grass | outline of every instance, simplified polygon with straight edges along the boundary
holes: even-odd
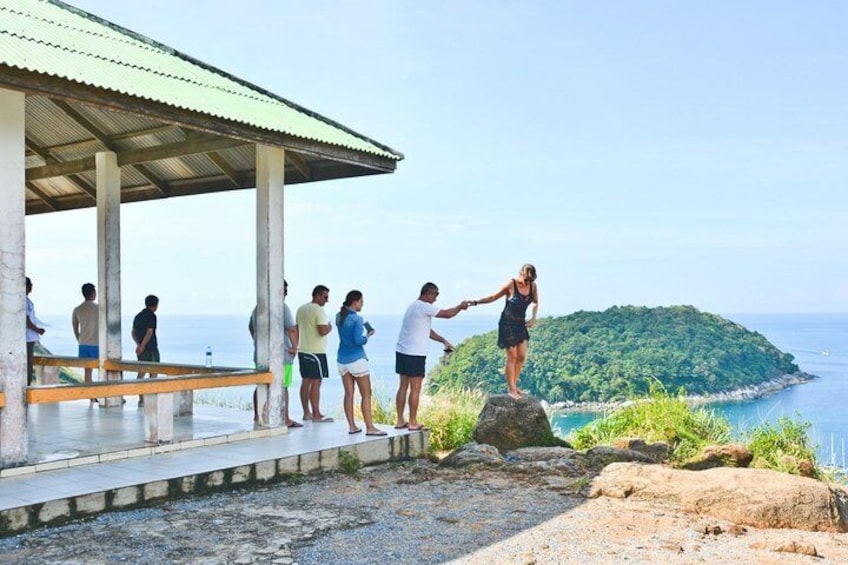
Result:
[[[803,421],[797,413],[794,418],[782,417],[774,424],[764,422],[749,432],[748,437],[748,446],[754,456],[752,466],[771,469],[792,474],[803,474],[798,464],[805,460],[812,465],[813,477],[822,478],[824,474],[817,461],[816,454],[816,446],[812,444],[808,434],[811,424]]]
[[[618,438],[639,438],[649,443],[660,441],[665,442],[672,446],[671,462],[682,462],[697,454],[707,445],[725,443],[731,439],[731,427],[727,420],[704,408],[694,408],[686,402],[682,390],[673,395],[657,384],[652,387],[649,398],[637,400],[618,408],[609,414],[573,432],[568,439],[578,449],[586,449],[599,445],[610,445]]]
[[[339,452],[339,470],[345,474],[353,474],[360,468],[361,464],[357,456],[351,452],[343,450]]]
[[[479,390],[463,391],[442,390],[438,393],[424,397],[421,409],[421,420],[430,430],[430,451],[447,451],[455,449],[473,440],[473,430],[485,403],[485,394]]]
[[[577,449],[586,449],[599,445],[609,445],[619,438],[640,438],[647,442],[662,441],[672,445],[671,464],[680,464],[699,454],[705,446],[724,444],[732,440],[732,428],[726,419],[703,407],[692,407],[685,399],[683,390],[673,395],[657,384],[652,388],[648,398],[636,400],[573,432],[568,438]],[[797,414],[795,418],[781,418],[774,424],[764,422],[745,434],[747,445],[754,457],[752,466],[798,475],[803,474],[801,467],[809,463],[814,477],[824,480],[836,480],[835,474],[827,472],[817,463],[816,446],[812,444],[808,432],[812,424],[801,420]]]

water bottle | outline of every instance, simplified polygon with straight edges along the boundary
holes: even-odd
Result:
[[[211,346],[209,346],[206,351],[205,358],[205,365],[208,369],[212,367],[212,350]]]

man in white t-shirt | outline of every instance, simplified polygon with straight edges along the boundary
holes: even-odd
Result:
[[[469,306],[465,300],[453,308],[441,309],[434,304],[439,294],[439,289],[434,283],[428,282],[422,287],[419,298],[407,308],[403,320],[396,349],[396,371],[399,375],[400,381],[396,397],[397,419],[396,429],[408,428],[411,432],[420,430],[424,427],[416,420],[421,390],[425,373],[426,356],[430,339],[443,344],[447,353],[455,349],[449,341],[431,329],[432,318],[452,318]],[[409,421],[403,419],[407,400],[409,405]]]

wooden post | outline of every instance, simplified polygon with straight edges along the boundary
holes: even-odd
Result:
[[[120,371],[104,371],[103,364],[107,359],[122,359],[121,340],[120,234],[120,170],[115,152],[96,152],[97,246],[98,264],[99,330],[99,356],[100,366],[98,373],[100,380],[114,381],[123,379]],[[101,399],[100,407],[121,407],[123,399],[118,397]]]
[[[284,285],[284,201],[283,197],[285,152],[282,148],[256,144],[257,243],[257,318],[256,322],[257,364],[268,369],[273,375],[273,382],[270,386],[258,385],[258,424],[267,427],[279,427],[283,424],[283,404],[282,385],[284,366],[284,340],[283,317]]]
[[[25,296],[25,94],[0,88],[0,385],[5,394],[5,405],[0,411],[0,468],[26,462],[28,454],[27,410],[25,399],[27,363],[26,359],[25,326],[26,315]]]

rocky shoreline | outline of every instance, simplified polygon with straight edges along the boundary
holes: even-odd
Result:
[[[686,399],[692,403],[697,405],[721,402],[751,400],[767,397],[790,387],[806,383],[818,378],[818,376],[800,371],[795,373],[784,374],[758,384],[724,392],[707,395],[687,395]],[[615,402],[574,402],[570,401],[553,403],[542,403],[547,413],[607,413],[633,402],[633,400]]]

